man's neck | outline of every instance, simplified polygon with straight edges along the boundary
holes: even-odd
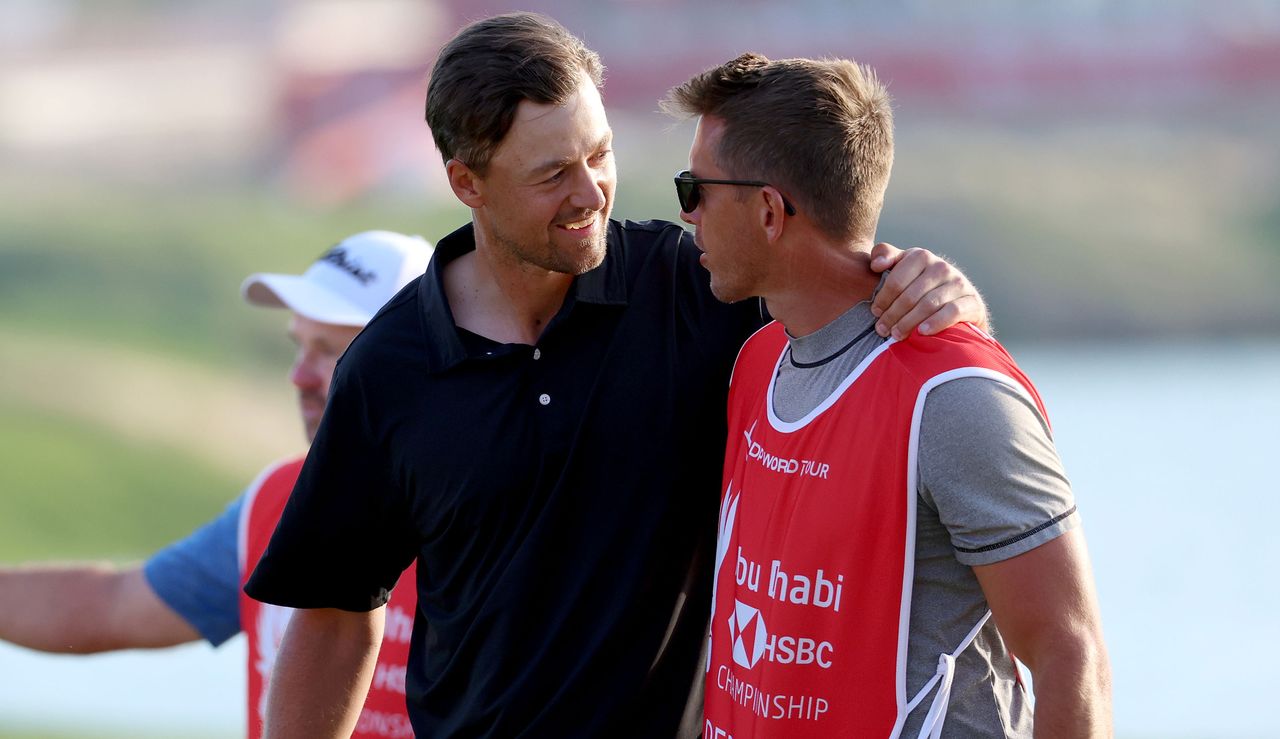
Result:
[[[536,344],[549,322],[560,309],[573,281],[573,276],[541,269],[513,257],[506,252],[482,243],[477,229],[477,250],[463,255],[446,265],[444,273],[445,292],[457,326],[500,343]]]
[[[841,247],[807,247],[803,255],[791,260],[784,285],[764,297],[770,314],[782,323],[791,336],[807,336],[838,318],[859,302],[870,299],[881,277],[870,269],[870,244],[855,244]]]

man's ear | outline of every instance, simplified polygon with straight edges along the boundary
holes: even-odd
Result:
[[[481,207],[484,203],[482,180],[474,171],[465,164],[456,159],[450,159],[445,164],[446,174],[451,188],[456,197],[463,203],[473,209]]]
[[[761,207],[757,210],[760,220],[760,224],[766,234],[769,243],[775,243],[781,238],[788,218],[793,216],[787,216],[785,203],[780,192],[770,186],[765,186],[760,188]]]

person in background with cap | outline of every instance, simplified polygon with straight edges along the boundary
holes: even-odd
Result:
[[[260,737],[267,680],[292,610],[255,602],[243,594],[242,585],[264,550],[302,466],[303,456],[271,464],[214,520],[140,564],[122,567],[104,563],[37,565],[0,568],[0,639],[40,651],[82,654],[124,649],[167,647],[203,639],[216,647],[243,630],[248,638],[248,737]],[[369,231],[350,236],[327,251],[303,275],[253,274],[242,284],[242,294],[250,304],[290,310],[289,334],[299,348],[289,376],[298,393],[299,407],[309,443],[321,420],[334,367],[350,342],[397,291],[425,271],[432,249],[424,239],[385,231]],[[413,569],[407,570],[386,607],[386,626],[375,678],[354,736],[407,738],[413,734],[405,712],[404,675],[416,598]]]

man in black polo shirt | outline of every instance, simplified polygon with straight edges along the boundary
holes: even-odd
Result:
[[[517,13],[471,24],[443,48],[432,75],[426,113],[456,196],[472,209],[472,223],[441,240],[426,275],[394,298],[353,343],[336,372],[326,414],[279,528],[246,590],[257,599],[298,608],[277,660],[266,720],[269,736],[343,736],[351,730],[360,698],[371,680],[382,605],[402,569],[417,558],[420,604],[405,687],[411,720],[418,736],[669,736],[675,734],[699,671],[698,654],[705,631],[725,423],[725,393],[736,351],[762,320],[757,302],[722,305],[712,296],[691,237],[678,225],[656,221],[622,224],[608,220],[616,181],[598,57],[553,20]],[[931,255],[914,253],[890,292],[952,304],[931,319],[936,331],[959,319],[982,320],[984,308],[963,279]],[[887,325],[908,331],[920,317],[897,304],[884,313]]]

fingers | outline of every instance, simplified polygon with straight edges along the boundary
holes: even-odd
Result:
[[[884,264],[893,264],[873,302],[871,311],[879,319],[875,329],[880,335],[901,340],[918,328],[923,335],[932,335],[961,322],[970,322],[989,332],[991,328],[986,306],[976,289],[958,269],[943,258],[924,249],[912,248],[904,252],[882,242],[872,249],[872,267],[874,271],[878,260]]]
[[[870,268],[874,272],[879,273],[891,268],[901,259],[905,252],[885,242],[879,242],[873,247],[870,254],[871,258]]]
[[[875,330],[882,335],[902,340],[918,327],[923,335],[932,335],[960,322],[971,322],[985,329],[989,327],[986,306],[972,284],[951,264],[927,251],[914,249],[909,251],[887,278],[871,311],[882,310]]]
[[[900,340],[910,334],[912,330],[918,330],[920,334],[926,336],[935,334],[961,322],[979,323],[977,316],[984,313],[985,308],[976,294],[963,294],[950,298],[933,296],[938,291],[947,291],[949,288],[937,288],[910,311],[891,328],[893,337]],[[932,308],[943,300],[938,308]]]
[[[900,340],[908,336],[920,325],[923,334],[929,335],[952,325],[961,320],[962,312],[961,307],[956,304],[964,300],[967,296],[959,282],[950,281],[929,290],[911,303],[904,302],[913,296],[917,288],[910,286],[898,300],[906,310],[896,321],[880,320],[889,328],[893,338]],[[923,281],[918,279],[913,285]]]
[[[915,248],[899,253],[896,265],[883,282],[872,303],[872,313],[881,320],[877,323],[877,332],[888,337],[892,328],[932,289],[945,281],[948,264],[926,250]],[[929,269],[935,270],[930,274]]]

